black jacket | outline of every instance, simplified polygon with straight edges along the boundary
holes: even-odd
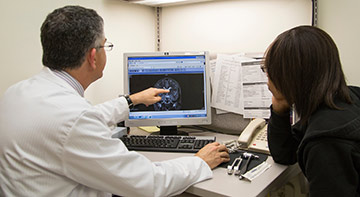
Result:
[[[269,148],[274,161],[281,164],[290,165],[298,162],[304,174],[307,178],[309,182],[310,196],[360,196],[360,88],[356,87],[349,87],[351,95],[354,104],[349,104],[335,100],[336,105],[342,108],[339,110],[331,109],[324,105],[319,107],[318,111],[314,112],[305,126],[298,123],[291,127],[290,122],[290,113],[283,115],[279,115],[271,110],[271,115],[268,128],[268,138]]]

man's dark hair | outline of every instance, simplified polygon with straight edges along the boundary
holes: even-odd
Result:
[[[334,99],[339,99],[348,103],[351,103],[350,93],[345,81],[345,77],[343,73],[337,47],[333,40],[326,32],[316,27],[308,26],[300,26],[291,29],[279,35],[269,47],[266,52],[265,63],[269,79],[272,81],[277,90],[281,92],[289,104],[294,104],[296,111],[300,117],[300,122],[305,123],[310,118],[311,114],[317,110],[320,105],[324,104],[333,109],[341,109],[335,105]]]
[[[78,6],[66,6],[55,10],[47,16],[41,27],[41,41],[43,49],[43,65],[56,70],[63,70],[68,68],[71,69],[80,67],[85,59],[85,54],[89,49],[99,47],[104,36],[103,29],[103,19],[93,10]]]

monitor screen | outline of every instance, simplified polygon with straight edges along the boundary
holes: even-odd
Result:
[[[142,104],[134,106],[130,111],[129,115],[125,123],[126,126],[160,126],[161,134],[177,134],[176,127],[182,125],[205,125],[211,123],[210,92],[208,65],[208,52],[153,52],[149,53],[124,53],[124,63],[125,85],[124,90],[126,94],[133,94],[151,87],[167,89],[171,92],[159,95],[163,98],[160,102],[154,104],[147,107]]]

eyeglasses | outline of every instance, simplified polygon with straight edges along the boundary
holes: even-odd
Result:
[[[104,42],[106,43],[102,46],[97,47],[100,48],[104,48],[104,50],[109,51],[111,51],[113,49],[114,45],[110,42],[106,41],[108,42]]]
[[[267,71],[267,67],[266,69],[265,65],[261,65],[260,67],[263,72],[266,73]]]

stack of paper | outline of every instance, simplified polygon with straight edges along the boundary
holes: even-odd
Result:
[[[263,73],[260,67],[262,62],[262,58],[255,58],[246,56],[242,54],[229,55],[225,54],[218,54],[217,59],[210,62],[211,70],[210,80],[212,85],[212,107],[216,108],[218,113],[231,112],[244,115],[244,118],[269,118],[270,112],[271,99],[272,95],[267,86],[267,77],[265,73]]]

